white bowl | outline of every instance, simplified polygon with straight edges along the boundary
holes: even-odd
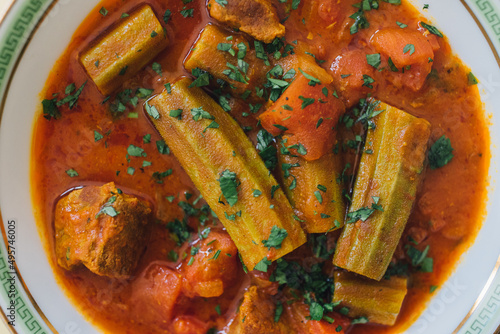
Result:
[[[98,0],[16,0],[0,27],[0,206],[3,223],[3,239],[0,243],[0,307],[5,316],[10,316],[13,302],[15,319],[15,331],[19,333],[53,333],[77,334],[98,332],[74,308],[56,282],[35,223],[30,186],[30,159],[34,116],[40,102],[39,94],[55,62],[65,49],[78,25],[97,4]],[[497,272],[500,252],[500,193],[497,187],[500,143],[500,66],[500,0],[428,0],[413,2],[421,9],[424,3],[429,3],[428,17],[447,35],[454,50],[471,69],[480,81],[480,89],[487,113],[491,115],[491,159],[488,213],[487,218],[473,245],[463,256],[456,270],[432,300],[422,315],[406,333],[493,333],[500,323],[500,276]],[[10,267],[6,242],[10,232],[15,238],[15,262],[19,275]]]

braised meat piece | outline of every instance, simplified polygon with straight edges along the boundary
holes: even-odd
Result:
[[[285,33],[285,27],[279,21],[276,10],[269,0],[240,0],[236,1],[228,1],[223,5],[216,1],[209,1],[209,5],[210,15],[215,19],[232,27],[247,33],[256,39],[270,44],[276,37],[283,37]]]
[[[233,323],[232,323],[230,332],[237,334],[252,334],[256,333],[279,334],[290,334],[295,332],[283,321],[275,321],[276,305],[271,296],[261,291],[255,286],[251,286],[244,295],[242,304],[239,308],[239,312]]]
[[[148,231],[148,223],[151,210],[150,204],[133,196],[124,194],[112,182],[101,186],[88,186],[81,189],[72,191],[69,195],[59,200],[56,207],[55,216],[55,245],[58,264],[65,269],[70,270],[82,264],[94,273],[103,276],[122,278],[128,278],[136,266],[145,244]]]

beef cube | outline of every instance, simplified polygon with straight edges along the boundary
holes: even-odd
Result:
[[[256,39],[270,44],[276,37],[283,37],[285,33],[285,27],[279,21],[276,10],[269,0],[236,0],[228,1],[223,5],[219,2],[211,0],[209,4],[210,15],[217,20],[228,25],[233,28],[235,28],[247,33]]]
[[[103,276],[119,278],[126,278],[130,276],[138,262],[145,244],[148,233],[148,222],[151,211],[150,204],[133,196],[124,194],[111,182],[102,186],[88,186],[81,189],[72,191],[69,195],[60,199],[56,206],[55,217],[55,245],[58,264],[65,269],[70,270],[82,264],[94,273]]]
[[[278,334],[293,333],[292,329],[282,320],[275,322],[276,305],[271,296],[261,291],[255,286],[251,286],[244,295],[243,302],[239,308],[239,312],[232,324],[230,330],[231,333],[238,334],[252,334],[257,333]]]

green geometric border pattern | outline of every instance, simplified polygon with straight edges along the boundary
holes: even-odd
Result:
[[[16,61],[29,39],[31,34],[53,0],[18,0],[12,8],[8,16],[0,27],[0,66],[0,104],[3,103],[6,87],[10,79],[16,63]],[[10,328],[19,333],[40,334],[48,334],[52,332],[33,305],[19,281],[16,277],[15,286],[16,291],[15,300],[16,316],[15,327]],[[10,301],[8,297],[10,286],[8,280],[14,270],[8,263],[8,258],[6,249],[2,239],[0,243],[0,304],[2,308],[0,311],[5,314],[7,305]]]
[[[17,0],[7,19],[0,28],[0,56],[0,103],[4,98],[6,86],[10,79],[18,56],[29,39],[31,33],[53,0]],[[493,320],[497,321],[500,316],[500,275],[496,275],[488,291],[476,310],[459,333],[469,334],[492,333],[495,329]],[[17,281],[16,286],[17,291],[16,302],[17,317],[15,330],[20,333],[47,334],[51,332],[30,301],[21,285]],[[500,12],[494,1],[486,0],[466,0],[487,31],[496,48],[500,53]],[[1,312],[5,312],[5,308],[8,301],[9,284],[7,280],[11,271],[8,265],[5,246],[1,240],[0,245],[0,298]]]
[[[497,272],[483,298],[477,306],[473,313],[459,332],[459,334],[489,334],[495,332],[500,321],[500,273]],[[500,1],[496,0],[467,0],[473,11],[486,31],[498,53],[500,53],[500,13],[499,9]]]

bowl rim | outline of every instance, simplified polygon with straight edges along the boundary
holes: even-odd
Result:
[[[7,93],[20,61],[33,37],[51,11],[57,4],[66,2],[66,0],[12,0],[3,17],[0,17],[0,125],[2,121]],[[35,300],[24,280],[16,264],[8,266],[8,254],[6,245],[8,245],[8,235],[6,231],[10,219],[2,216],[2,211],[0,206],[0,228],[1,232],[0,251],[0,282],[4,283],[5,278],[9,275],[15,275],[18,279],[16,286],[19,295],[16,301],[23,304],[21,308],[25,307],[31,317],[23,319],[24,327],[19,333],[57,332]],[[500,308],[493,311],[493,316],[486,320],[482,318],[481,314],[488,306],[489,302],[500,295],[500,289],[497,288],[498,293],[494,292],[496,285],[500,288],[500,255],[486,283],[486,284],[467,314],[454,331],[453,334],[467,330],[466,323],[471,330],[489,328],[496,332],[500,329],[495,327],[500,324]],[[459,0],[473,19],[487,42],[500,69],[500,31],[497,27],[500,23],[500,10],[493,0]],[[6,284],[2,284],[4,289],[0,288],[0,303],[1,307],[0,316],[6,325],[10,322],[5,311],[9,301],[7,297],[8,292]],[[4,54],[10,55],[7,60],[1,60]],[[8,327],[14,333],[18,333],[17,328]],[[18,38],[13,42],[6,43],[12,37]]]

